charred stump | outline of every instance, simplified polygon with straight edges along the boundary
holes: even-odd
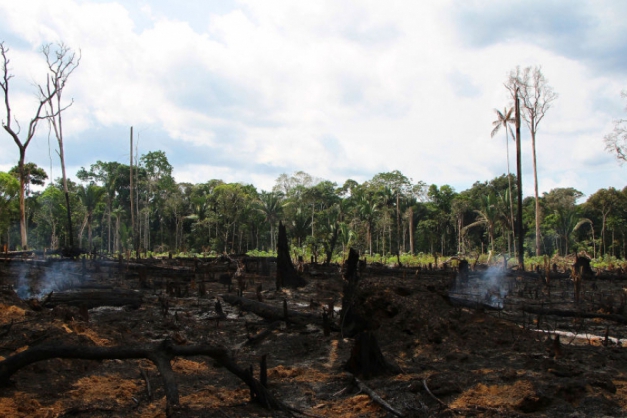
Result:
[[[591,267],[591,260],[584,256],[577,256],[575,262],[573,266],[574,271],[579,274],[583,278],[588,279],[594,277],[594,273]]]
[[[308,282],[299,275],[294,266],[290,257],[289,248],[285,226],[280,221],[279,226],[277,249],[277,261],[276,284],[277,291],[284,287],[296,288],[305,286]]]
[[[377,338],[372,331],[364,331],[357,335],[351,353],[351,355],[345,366],[345,370],[357,376],[367,379],[377,376],[388,374],[396,374],[400,371],[398,367],[388,362],[384,357],[378,344]]]
[[[464,282],[468,282],[469,272],[469,263],[467,260],[463,259],[459,261],[458,270],[459,279]]]
[[[572,273],[572,277],[574,285],[574,290],[575,302],[578,303],[580,302],[580,298],[582,287],[582,283],[584,279],[590,279],[594,277],[594,274],[591,268],[591,261],[588,257],[578,255],[576,258],[576,262],[573,265]]]
[[[376,329],[375,323],[367,318],[371,317],[366,311],[364,307],[359,286],[360,278],[358,272],[359,254],[352,248],[350,248],[344,275],[344,282],[341,312],[339,318],[342,335],[348,337],[353,337],[362,331]]]

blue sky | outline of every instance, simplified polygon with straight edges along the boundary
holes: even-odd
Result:
[[[612,130],[612,121],[625,116],[625,104],[619,94],[627,85],[627,25],[621,17],[627,15],[627,3],[616,1],[388,1],[186,1],[0,0],[0,37],[11,50],[12,104],[22,127],[33,113],[34,83],[42,82],[45,68],[40,45],[61,41],[82,52],[82,63],[70,80],[64,97],[75,101],[64,117],[67,162],[70,174],[99,160],[128,162],[129,127],[134,125],[140,154],[156,150],[166,151],[177,181],[202,182],[214,179],[255,184],[259,189],[270,190],[279,174],[302,170],[316,177],[343,183],[349,177],[362,183],[380,172],[399,170],[415,181],[452,185],[458,192],[507,172],[505,135],[490,136],[495,111],[511,104],[503,84],[512,68],[539,65],[559,96],[540,125],[537,140],[540,192],[557,187],[575,187],[588,195],[603,187],[626,187],[627,173],[604,148],[603,137]],[[26,158],[60,176],[53,140],[49,149],[47,126],[42,123]],[[17,162],[17,148],[8,135],[0,134],[0,170],[7,170]],[[531,150],[528,133],[523,129],[523,182],[526,195],[532,195]]]

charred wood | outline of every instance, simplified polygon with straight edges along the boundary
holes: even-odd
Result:
[[[353,374],[367,379],[373,377],[388,374],[396,374],[401,371],[398,367],[388,362],[384,357],[379,346],[377,338],[372,331],[366,331],[357,335],[355,339],[354,345],[351,351],[351,355],[345,366],[346,370]]]
[[[255,345],[259,343],[265,339],[272,334],[274,330],[278,329],[281,325],[281,321],[275,321],[269,325],[266,329],[260,332],[253,336],[248,336],[246,340],[243,345]]]
[[[280,221],[279,226],[277,249],[277,261],[276,284],[277,291],[284,287],[296,288],[307,285],[307,281],[299,275],[294,266],[291,259],[285,226]]]
[[[376,328],[375,324],[370,318],[371,316],[365,311],[359,287],[360,277],[358,273],[359,254],[351,247],[346,264],[346,270],[344,276],[345,283],[343,289],[342,306],[339,319],[340,327],[343,336],[352,337],[363,331]]]
[[[362,382],[356,377],[352,376],[356,385],[357,385],[361,392],[365,393],[375,402],[381,406],[387,411],[398,417],[402,417],[405,415],[394,408],[388,403],[380,397],[377,393]]]
[[[283,307],[275,306],[238,296],[228,294],[220,296],[224,301],[234,306],[238,306],[241,310],[251,312],[265,319],[276,321],[284,321],[285,319],[284,311]],[[300,312],[292,309],[288,309],[288,322],[302,325],[311,324],[318,324],[322,325],[322,316],[312,313]]]
[[[31,347],[0,362],[0,384],[8,385],[10,377],[24,367],[37,362],[54,358],[94,360],[117,359],[136,359],[145,358],[150,360],[157,366],[163,381],[166,397],[166,411],[169,416],[180,404],[178,386],[171,365],[171,360],[176,357],[199,356],[208,356],[222,364],[225,368],[245,382],[250,389],[254,401],[271,410],[287,411],[288,407],[274,397],[263,385],[232,359],[225,348],[208,345],[176,346],[170,339],[157,344],[150,344],[132,347],[94,347],[59,345],[40,346]]]
[[[130,290],[126,290],[116,289],[117,290],[105,291],[96,290],[73,292],[53,292],[45,302],[44,306],[48,307],[52,307],[60,305],[79,306],[85,305],[88,310],[100,306],[129,306],[136,309],[141,306],[143,299],[141,293]]]

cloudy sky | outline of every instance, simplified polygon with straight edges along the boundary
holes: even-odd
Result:
[[[559,96],[540,125],[537,140],[540,192],[557,187],[575,187],[588,195],[603,187],[627,186],[627,167],[622,167],[604,149],[603,136],[612,130],[612,121],[627,114],[620,92],[627,87],[627,1],[471,1],[467,0],[391,1],[200,0],[196,1],[0,0],[0,37],[10,49],[11,99],[16,116],[24,128],[34,113],[35,84],[43,82],[45,71],[41,45],[61,41],[82,53],[81,64],[71,78],[63,96],[75,103],[64,115],[66,158],[70,174],[97,161],[129,161],[129,127],[134,126],[140,154],[163,149],[174,167],[175,180],[198,183],[217,178],[230,182],[252,183],[260,189],[270,190],[279,174],[300,171],[341,183],[350,178],[362,182],[381,172],[398,170],[415,181],[452,185],[458,192],[507,172],[505,134],[490,137],[495,108],[502,109],[511,103],[503,83],[512,68],[539,65]],[[52,161],[54,178],[61,174],[54,148],[48,146],[48,127],[42,123],[26,157],[49,171]],[[0,170],[7,170],[17,162],[18,149],[7,134],[0,133]],[[531,149],[528,132],[523,128],[523,182],[526,195],[532,194]]]

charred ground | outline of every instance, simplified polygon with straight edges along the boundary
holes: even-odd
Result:
[[[556,271],[547,287],[545,276],[502,271],[496,283],[484,289],[486,278],[479,265],[464,284],[456,283],[455,271],[443,269],[391,268],[369,264],[361,269],[359,302],[367,312],[384,357],[401,372],[361,380],[404,416],[624,416],[627,412],[627,357],[621,341],[627,339],[623,317],[625,276],[618,274],[583,281],[582,300],[574,305],[573,284],[567,274]],[[130,347],[167,341],[178,346],[208,345],[225,347],[242,369],[252,365],[257,378],[261,356],[267,355],[268,389],[278,400],[312,417],[392,416],[362,391],[344,368],[355,342],[338,330],[325,337],[320,320],[296,323],[266,319],[228,303],[221,295],[235,295],[239,286],[235,279],[230,287],[220,282],[220,275],[235,273],[236,265],[227,259],[197,259],[126,261],[13,260],[1,262],[0,355],[6,358],[34,347],[65,345],[81,347]],[[154,417],[167,415],[164,384],[154,363],[146,359],[77,360],[56,358],[31,364],[15,372],[0,390],[0,416],[32,417],[105,416]],[[216,360],[206,356],[180,356],[171,361],[180,397],[180,407],[170,412],[172,416],[210,417],[285,416],[287,412],[269,410],[251,400],[248,386]],[[285,301],[290,309],[319,318],[331,303],[338,315],[344,284],[339,266],[306,265],[303,276],[309,283],[303,288],[275,290],[275,273],[271,262],[244,258],[243,297],[281,308]],[[115,299],[131,293],[139,296],[139,302],[116,306],[109,298],[103,306],[88,307],[85,302],[103,294]],[[504,309],[494,311],[493,292],[497,283]],[[572,311],[589,313],[590,318],[547,314]],[[265,330],[270,330],[258,341],[249,339]]]

